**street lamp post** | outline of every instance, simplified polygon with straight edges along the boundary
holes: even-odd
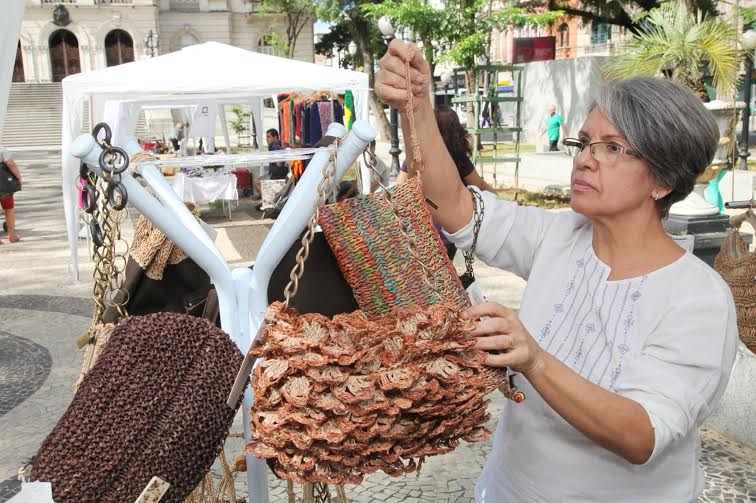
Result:
[[[441,83],[444,87],[444,105],[449,106],[450,102],[448,95],[448,87],[453,77],[453,72],[450,70],[446,70],[441,76]]]
[[[150,52],[150,57],[154,57],[159,47],[159,35],[154,30],[150,29],[144,40],[144,45],[146,49]]]
[[[743,114],[741,140],[741,148],[738,156],[741,160],[741,170],[748,170],[748,157],[750,156],[749,147],[749,124],[750,118],[752,77],[754,58],[754,50],[756,47],[756,29],[752,28],[745,32],[742,38],[742,44],[745,51],[745,66],[744,93],[745,108],[743,110]]]
[[[399,119],[398,109],[390,107],[391,148],[389,152],[392,157],[392,166],[391,170],[394,175],[398,175],[400,171],[399,155],[403,152],[399,147],[398,127]],[[382,16],[378,21],[378,27],[383,36],[384,40],[388,46],[394,37],[395,29],[387,16]]]

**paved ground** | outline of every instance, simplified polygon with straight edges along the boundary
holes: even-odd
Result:
[[[68,251],[60,202],[59,158],[54,156],[19,159],[25,178],[25,190],[17,199],[19,230],[24,240],[11,246],[1,234],[4,243],[0,248],[0,355],[0,503],[17,491],[18,484],[14,479],[18,466],[30,459],[73,397],[72,385],[78,375],[82,357],[73,343],[90,323],[91,263],[85,258],[81,259],[81,282],[74,285],[68,266]],[[472,489],[489,449],[488,443],[465,444],[449,455],[429,459],[418,478],[414,474],[396,479],[378,473],[368,478],[363,485],[346,489],[351,501],[399,501],[466,502],[472,500]],[[702,429],[703,447],[702,464],[707,475],[706,493],[699,501],[756,502],[756,453],[710,430]],[[217,241],[227,259],[238,267],[251,263],[271,223],[245,203],[235,212],[233,222],[207,213],[206,218],[220,232]],[[476,268],[484,289],[493,300],[518,308],[524,282],[513,276],[478,264]],[[271,502],[286,501],[284,484],[270,475]],[[241,440],[229,439],[226,452],[233,458],[242,448]],[[495,417],[503,399],[495,395],[491,406]],[[236,483],[241,495],[245,494],[243,476]],[[240,416],[233,427],[241,432]],[[132,230],[128,223],[124,231],[128,235]]]

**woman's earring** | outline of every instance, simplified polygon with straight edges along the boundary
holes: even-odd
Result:
[[[655,198],[653,199],[658,201],[659,197],[659,194],[656,192],[654,192],[652,196],[653,198]]]

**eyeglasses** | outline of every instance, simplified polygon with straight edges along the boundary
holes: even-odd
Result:
[[[575,138],[566,138],[563,143],[572,157],[575,157],[587,147],[589,147],[591,155],[600,163],[610,165],[614,164],[625,156],[640,158],[638,153],[614,142],[588,142]]]

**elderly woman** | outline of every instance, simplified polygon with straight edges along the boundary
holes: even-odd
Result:
[[[528,396],[523,404],[505,404],[493,441],[493,448],[475,491],[478,502],[693,502],[705,483],[698,465],[699,427],[724,392],[733,362],[737,343],[736,315],[730,290],[714,270],[675,243],[663,230],[661,220],[673,203],[684,198],[713,157],[719,137],[714,120],[693,93],[667,80],[637,77],[602,89],[577,137],[566,142],[574,151],[571,212],[554,213],[497,200],[493,194],[482,193],[485,209],[477,247],[478,256],[488,264],[513,272],[529,281],[518,313],[492,302],[470,308],[468,316],[477,319],[478,347],[490,352],[485,364],[520,372],[519,386]],[[405,60],[410,59],[416,129],[426,169],[422,176],[424,192],[439,205],[432,215],[460,248],[470,247],[473,237],[473,200],[456,175],[456,167],[443,145],[428,97],[429,67],[413,47],[394,40],[382,62],[374,90],[383,101],[402,110],[404,135],[408,135]]]

